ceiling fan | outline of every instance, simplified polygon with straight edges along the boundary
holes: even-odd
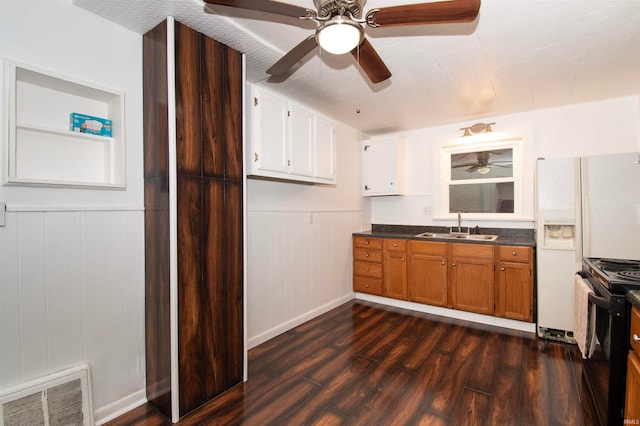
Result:
[[[477,159],[475,162],[452,165],[452,168],[456,168],[467,167],[466,172],[471,173],[487,174],[493,166],[505,168],[509,168],[512,167],[512,160],[491,160],[492,153],[499,155],[503,153],[499,151],[495,152],[489,151],[476,152]]]
[[[373,83],[378,83],[390,78],[391,73],[371,44],[364,36],[364,23],[371,28],[446,23],[460,23],[473,21],[479,12],[480,0],[452,0],[394,6],[371,9],[362,17],[365,0],[314,0],[315,10],[270,0],[204,0],[208,4],[219,5],[276,14],[299,19],[312,20],[317,23],[316,33],[303,40],[266,71],[270,75],[283,76],[318,45],[329,53],[340,54],[351,52],[361,68]]]

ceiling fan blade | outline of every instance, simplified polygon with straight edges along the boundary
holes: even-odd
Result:
[[[365,37],[361,44],[350,52],[359,63],[360,68],[367,74],[372,83],[379,83],[391,77],[391,73],[371,44]]]
[[[316,12],[299,6],[268,0],[204,0],[207,4],[217,5],[265,12],[297,18],[309,16],[309,12],[314,15]]]
[[[285,74],[294,66],[299,62],[311,51],[317,46],[315,35],[311,35],[292,49],[273,65],[265,72],[271,75],[281,75]]]
[[[378,10],[374,9],[367,13],[367,24],[372,27],[431,24],[444,23],[454,23],[471,22],[476,18],[480,7],[480,0],[452,0],[447,1],[413,4],[380,8]]]

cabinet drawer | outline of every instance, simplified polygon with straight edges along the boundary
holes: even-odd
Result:
[[[409,241],[409,251],[413,254],[420,254],[433,255],[446,256],[446,251],[447,243],[443,242],[435,242],[413,241]]]
[[[489,259],[493,259],[493,252],[494,248],[492,245],[478,244],[473,244],[453,243],[452,246],[452,255],[455,257],[477,257]]]
[[[381,249],[382,247],[382,239],[376,238],[358,237],[354,237],[354,247],[373,248]]]
[[[630,339],[631,347],[637,354],[640,354],[640,342],[634,339],[634,335],[640,338],[640,310],[634,307],[631,312]]]
[[[499,246],[499,257],[501,260],[518,261],[527,261],[531,260],[532,255],[532,251],[530,247],[510,246]]]
[[[406,243],[407,241],[403,239],[384,239],[384,241],[383,245],[385,250],[392,250],[405,251],[406,249]]]
[[[354,276],[353,281],[353,290],[356,292],[360,292],[373,294],[378,295],[382,295],[382,279],[369,278],[358,276]]]
[[[382,262],[382,251],[378,249],[362,248],[354,248],[353,256],[355,260],[360,260],[370,262]]]
[[[354,275],[377,278],[382,278],[382,263],[377,263],[367,262],[356,260],[354,263]]]

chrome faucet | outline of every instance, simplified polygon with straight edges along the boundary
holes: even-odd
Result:
[[[461,223],[462,219],[461,215],[461,211],[458,211],[458,232],[461,232]]]

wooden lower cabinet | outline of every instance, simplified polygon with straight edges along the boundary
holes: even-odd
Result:
[[[383,292],[383,272],[382,239],[376,238],[353,237],[353,256],[354,260],[353,269],[353,290],[357,292],[368,293],[374,295],[382,296]]]
[[[383,287],[383,296],[403,300],[407,300],[407,273],[406,250],[406,240],[392,239],[385,239],[383,242],[383,268],[384,272]]]
[[[447,243],[435,242],[409,241],[408,254],[408,296],[410,301],[438,306],[446,306],[448,299],[447,295],[448,281],[447,248]]]
[[[499,246],[497,250],[498,266],[496,301],[496,315],[511,319],[529,322],[533,321],[533,249],[528,247],[506,246]]]
[[[640,421],[640,355],[640,339],[636,340],[640,335],[640,310],[634,307],[631,312],[630,341],[630,349],[628,357],[625,408],[624,417],[625,423],[632,424],[638,424]]]
[[[533,266],[533,248],[524,246],[501,246],[486,244],[377,238],[354,237],[354,264],[353,291],[425,304],[444,307],[529,322],[533,322],[534,287]]]
[[[450,285],[451,289],[451,306],[456,309],[479,313],[492,315],[494,311],[495,290],[494,283],[495,283],[493,253],[493,247],[489,245],[469,244],[462,244],[454,243],[451,249]]]

